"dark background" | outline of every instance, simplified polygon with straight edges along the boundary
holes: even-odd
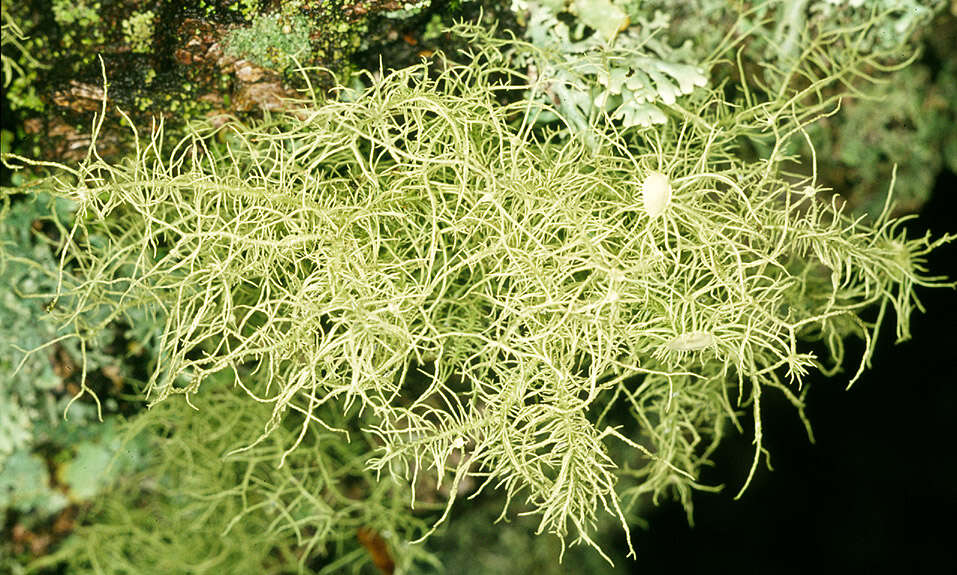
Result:
[[[704,473],[704,483],[726,485],[721,494],[695,493],[695,526],[691,528],[679,504],[667,504],[648,517],[650,529],[634,531],[638,554],[633,573],[826,573],[952,573],[957,567],[957,487],[954,440],[957,435],[957,293],[953,289],[917,289],[928,313],[912,316],[912,340],[895,345],[892,322],[883,329],[871,369],[849,390],[845,389],[850,374],[810,378],[807,412],[818,443],[811,445],[794,408],[775,393],[762,396],[765,439],[774,472],[762,467],[741,500],[732,500],[743,483],[753,456],[750,434],[730,436],[715,456],[715,467]],[[931,230],[936,236],[957,231],[957,175],[945,172],[919,219],[909,222],[909,238]],[[929,268],[934,274],[957,279],[957,241],[932,253]],[[861,345],[849,347],[848,361],[860,356]],[[741,420],[747,433],[749,421]]]

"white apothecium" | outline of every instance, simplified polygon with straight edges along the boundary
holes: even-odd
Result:
[[[668,176],[659,172],[651,172],[645,179],[641,186],[641,191],[645,210],[652,219],[656,218],[664,212],[670,203],[671,199],[672,191],[671,185]]]

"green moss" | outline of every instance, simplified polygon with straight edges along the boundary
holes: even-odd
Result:
[[[12,110],[31,110],[37,112],[43,112],[45,109],[45,103],[39,95],[37,91],[37,84],[38,72],[35,70],[30,70],[24,74],[16,77],[11,83],[6,93],[7,100]]]
[[[133,53],[147,53],[151,51],[153,39],[155,14],[151,11],[135,13],[122,22],[122,26],[125,40],[130,46]]]
[[[88,27],[94,25],[100,21],[99,11],[101,7],[99,2],[90,2],[87,0],[52,0],[52,9],[55,21],[62,26],[68,26],[77,25],[80,27]]]
[[[250,26],[232,31],[226,37],[226,53],[232,56],[246,59],[258,65],[282,72],[296,60],[302,62],[308,60],[311,52],[310,33],[310,22],[305,18],[298,15],[287,16],[278,14],[269,14],[256,17]]]
[[[246,21],[253,21],[260,12],[262,8],[260,0],[237,0],[239,1],[229,3],[228,9],[231,11],[240,13]],[[284,3],[285,5],[295,4],[298,2],[292,1]]]
[[[405,2],[401,4],[401,8],[396,10],[390,11],[383,14],[386,18],[395,19],[406,19],[417,15],[431,6],[431,0],[414,0],[410,2]]]
[[[422,36],[423,40],[427,41],[431,41],[439,38],[443,32],[445,28],[441,15],[435,13],[430,19],[426,26]]]
[[[102,45],[106,40],[105,32],[100,25],[101,23],[100,13],[101,6],[99,2],[90,2],[86,0],[80,0],[76,2],[72,0],[54,0],[52,6],[54,17],[60,28],[59,40],[62,47],[66,49],[72,49],[80,46],[89,47]]]

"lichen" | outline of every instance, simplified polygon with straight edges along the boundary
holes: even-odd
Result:
[[[312,429],[331,427],[325,408],[367,415],[356,425],[379,446],[365,465],[401,484],[414,485],[426,470],[449,491],[447,512],[468,485],[499,485],[507,502],[521,498],[540,518],[539,531],[591,546],[598,515],[608,513],[628,532],[625,508],[641,494],[675,494],[687,504],[728,420],[736,422],[741,404],[754,413],[755,452],[746,487],[763,457],[761,395],[779,391],[804,415],[799,385],[809,371],[844,364],[843,337],[858,336],[866,343],[852,382],[867,366],[884,319],[894,317],[898,339],[908,338],[915,286],[947,285],[921,271],[926,253],[952,238],[909,238],[886,206],[872,226],[846,216],[836,204],[820,201],[815,178],[797,178],[786,167],[790,138],[836,104],[827,87],[840,84],[849,71],[807,63],[804,85],[759,104],[712,89],[697,109],[663,128],[621,131],[611,124],[593,124],[591,137],[562,137],[529,129],[529,102],[507,96],[528,89],[496,48],[479,42],[462,65],[443,58],[372,79],[370,88],[338,101],[312,96],[301,107],[257,123],[194,128],[172,153],[162,152],[157,131],[122,163],[89,160],[51,183],[50,192],[77,202],[77,219],[68,237],[105,239],[68,243],[63,259],[64,291],[75,303],[65,313],[81,342],[108,325],[108,320],[144,308],[164,316],[164,331],[147,391],[154,404],[182,395],[192,399],[223,373],[259,403],[271,406],[250,446],[264,442],[294,417],[301,432],[279,459],[293,456]],[[642,181],[667,173],[667,200],[651,213],[642,208]],[[765,160],[748,160],[740,143],[754,133],[773,143]],[[806,340],[823,342],[816,354],[804,346]]]
[[[275,37],[259,46],[271,69],[252,52],[224,52],[222,27],[199,18],[177,23],[178,91],[149,90],[147,103],[173,118],[222,78],[238,88],[215,105],[278,101],[269,114],[190,121],[172,138],[160,121],[149,130],[134,117],[112,115],[112,82],[73,81],[53,99],[94,117],[95,136],[77,164],[4,155],[7,162],[54,175],[16,193],[49,193],[77,211],[60,222],[59,269],[47,309],[65,330],[47,335],[94,358],[116,322],[135,324],[128,338],[156,343],[143,393],[154,409],[130,422],[129,434],[151,437],[148,469],[129,477],[92,509],[78,537],[45,562],[110,572],[183,571],[200,564],[215,572],[275,572],[327,557],[326,573],[374,563],[385,572],[430,556],[409,541],[428,538],[466,498],[497,495],[503,517],[517,513],[537,520],[536,533],[555,533],[560,558],[568,541],[598,547],[601,524],[621,525],[628,548],[638,500],[675,496],[689,509],[705,468],[727,429],[751,410],[755,451],[742,493],[766,456],[762,404],[766,393],[781,393],[803,416],[806,377],[815,370],[830,375],[845,367],[844,338],[861,338],[864,352],[851,366],[853,383],[871,361],[877,335],[894,322],[898,341],[908,338],[915,288],[953,285],[924,271],[928,253],[954,237],[912,237],[893,215],[895,183],[871,221],[851,217],[825,195],[813,151],[803,163],[792,152],[821,118],[833,114],[858,80],[885,65],[879,43],[858,50],[841,34],[814,35],[806,18],[798,35],[763,21],[783,4],[766,3],[727,22],[735,31],[700,59],[692,45],[660,38],[674,29],[666,13],[637,13],[638,2],[542,0],[555,11],[575,7],[580,24],[566,38],[583,67],[567,78],[577,98],[565,107],[546,47],[459,24],[474,44],[465,53],[366,77],[367,87],[301,91],[295,100],[281,98],[297,67],[352,50],[362,15],[323,2],[257,3],[231,5],[231,35],[304,17],[313,31],[287,46]],[[38,458],[20,455],[30,438],[12,432],[18,482],[45,477]],[[603,62],[609,44],[641,33],[658,56],[611,50],[626,61]],[[55,476],[75,483],[74,497],[104,489],[98,477],[64,464]],[[75,408],[89,409],[97,390],[86,378],[91,362],[76,377]],[[102,467],[115,443],[76,448],[76,456]],[[760,61],[776,30],[802,44]],[[107,134],[123,129],[131,135],[115,156],[101,152]],[[142,79],[167,70],[140,65],[152,56],[125,52]],[[595,92],[627,97],[617,115],[604,100],[581,103]],[[23,357],[25,370],[44,365],[39,347]],[[0,430],[22,424],[0,411]],[[692,69],[667,69],[679,54]],[[622,30],[625,17],[645,30]],[[848,146],[851,159],[870,152]]]

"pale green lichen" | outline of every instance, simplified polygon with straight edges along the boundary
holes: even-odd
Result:
[[[0,293],[0,347],[4,352],[0,358],[0,521],[6,521],[12,512],[26,514],[19,520],[28,524],[45,521],[71,502],[83,503],[99,494],[116,475],[131,466],[119,465],[107,470],[115,437],[112,425],[87,426],[99,415],[94,403],[77,402],[72,404],[65,380],[78,372],[71,362],[83,360],[90,372],[118,361],[104,354],[101,349],[85,352],[75,338],[58,339],[68,331],[59,330],[44,310],[57,285],[57,262],[47,236],[36,231],[44,226],[62,225],[71,218],[69,202],[41,196],[3,206],[0,212],[0,283],[4,288]],[[51,478],[45,457],[55,455],[57,474]],[[4,568],[3,555],[8,549],[0,543],[0,568]],[[107,409],[116,408],[116,400],[111,398],[103,403]],[[139,341],[148,346],[150,339],[144,334]]]
[[[71,568],[70,572],[88,572],[96,565],[101,573],[165,573],[246,574],[312,572],[330,575],[357,570],[371,562],[356,538],[357,529],[369,529],[381,534],[400,572],[408,572],[415,561],[425,564],[429,555],[421,548],[404,543],[427,529],[427,523],[406,508],[409,486],[376,481],[375,474],[365,469],[371,438],[355,437],[351,442],[331,431],[315,427],[301,438],[294,427],[280,428],[266,441],[249,450],[229,455],[260,431],[270,406],[249,403],[242,392],[230,389],[222,382],[196,401],[197,411],[172,403],[163,404],[125,424],[110,451],[102,450],[93,457],[107,461],[115,487],[92,504],[86,520],[59,550],[29,566],[34,570],[63,563]],[[321,416],[327,422],[348,427],[350,419],[328,405]],[[299,441],[303,447],[277,467],[287,445]],[[144,463],[135,471],[123,466],[131,451]],[[423,502],[419,509],[436,508]],[[4,485],[0,477],[0,505]],[[116,478],[118,468],[126,472]]]
[[[597,31],[600,37],[609,42],[613,41],[618,33],[626,29],[631,23],[628,14],[611,0],[573,0],[569,6],[570,12],[574,14],[586,25]]]
[[[577,0],[567,5],[561,2],[539,3],[531,1],[523,4],[529,13],[526,36],[529,44],[514,44],[515,64],[525,66],[541,81],[541,90],[531,96],[535,101],[553,103],[576,131],[586,132],[590,123],[603,114],[609,114],[625,127],[656,125],[666,123],[666,108],[676,104],[679,99],[707,85],[707,62],[703,66],[693,63],[689,46],[673,47],[660,37],[669,24],[666,13],[656,12],[649,18],[635,16],[635,23],[622,8],[608,0],[589,2]],[[572,27],[559,19],[560,11],[572,9],[581,23]],[[551,115],[543,114],[540,120],[550,119]],[[585,30],[595,28],[591,34]]]
[[[509,502],[521,497],[540,517],[539,531],[590,544],[599,513],[610,513],[627,529],[627,510],[638,495],[676,493],[688,505],[701,468],[742,405],[754,410],[755,471],[762,455],[761,394],[776,389],[801,409],[800,382],[809,370],[843,364],[843,337],[863,337],[866,348],[854,378],[867,366],[884,317],[896,317],[898,339],[907,338],[915,285],[944,285],[920,272],[924,255],[947,239],[912,238],[884,210],[870,227],[818,198],[819,182],[783,171],[786,146],[811,121],[832,109],[839,95],[826,96],[851,71],[808,63],[800,86],[763,101],[754,94],[730,103],[719,89],[664,128],[618,132],[610,124],[594,124],[591,137],[565,139],[532,130],[528,101],[506,103],[508,94],[526,89],[498,51],[484,47],[463,65],[417,66],[390,73],[346,101],[310,99],[299,109],[257,124],[194,130],[170,155],[161,151],[158,132],[122,164],[91,160],[50,183],[52,192],[77,202],[78,212],[63,259],[64,290],[77,302],[61,316],[82,342],[116,319],[143,307],[164,315],[165,327],[148,392],[155,404],[177,393],[194,397],[213,374],[227,374],[254,399],[272,405],[258,444],[293,418],[301,431],[280,458],[292,457],[312,428],[337,428],[322,412],[328,406],[362,417],[359,426],[379,447],[367,466],[413,486],[423,473],[450,489],[450,506],[466,482],[500,487]],[[667,208],[653,220],[641,206],[640,183],[654,171],[666,175],[673,189]],[[772,142],[765,160],[746,160],[739,146],[746,135]],[[830,356],[821,359],[802,346],[805,339],[821,340]],[[861,315],[876,306],[876,321]]]
[[[668,122],[613,121],[611,110],[575,108],[540,97],[555,81],[542,47],[458,25],[479,43],[460,65],[444,58],[370,79],[371,86],[330,100],[308,92],[288,110],[259,121],[212,127],[196,123],[173,150],[163,149],[161,130],[137,139],[128,159],[110,164],[92,152],[80,167],[42,164],[58,174],[41,187],[77,203],[77,217],[64,242],[58,317],[78,342],[90,342],[114,320],[148,309],[162,320],[163,332],[147,390],[156,411],[175,409],[174,394],[198,403],[186,437],[209,437],[215,456],[193,438],[158,459],[189,492],[158,492],[161,501],[143,511],[110,498],[80,560],[126,568],[143,548],[157,566],[182,557],[221,559],[260,572],[274,534],[287,528],[307,543],[322,540],[296,530],[305,515],[334,532],[338,512],[324,496],[359,477],[366,493],[389,494],[388,518],[409,519],[403,502],[420,503],[426,493],[450,507],[464,496],[499,489],[505,500],[504,516],[517,506],[538,518],[537,532],[591,545],[602,516],[627,527],[639,497],[678,496],[690,511],[690,496],[729,423],[737,425],[743,407],[753,411],[755,449],[747,487],[764,454],[761,400],[768,391],[780,392],[801,412],[807,372],[835,373],[844,363],[844,337],[861,337],[865,347],[851,382],[868,366],[880,328],[893,317],[898,339],[908,338],[915,286],[949,285],[923,271],[925,255],[949,238],[909,238],[887,200],[870,224],[845,215],[835,202],[825,202],[813,163],[797,176],[789,151],[811,123],[835,111],[843,91],[862,70],[879,69],[882,54],[854,51],[840,33],[810,38],[788,70],[774,72],[778,89],[768,91],[733,43],[716,46],[710,62],[727,67],[721,84],[700,86],[686,69],[690,92],[663,71],[669,60],[638,61]],[[581,74],[623,91],[635,73],[585,66]],[[167,519],[168,541],[147,519],[185,502],[190,512]],[[250,396],[207,403],[217,381],[234,385]],[[356,448],[342,465],[323,465],[329,444]],[[209,530],[246,530],[238,547],[208,536]],[[205,467],[225,450],[250,466]],[[432,532],[416,523],[390,545]],[[366,513],[382,500],[359,497],[354,513]],[[666,26],[662,16],[650,19],[648,41]],[[337,478],[296,471],[348,468]],[[553,131],[534,122],[548,112],[561,128]],[[518,72],[512,68],[520,51],[531,54]],[[185,536],[192,518],[202,527],[193,538]],[[597,48],[581,58],[586,64],[602,57]],[[129,537],[110,539],[111,523]],[[575,86],[590,96],[588,81]]]

